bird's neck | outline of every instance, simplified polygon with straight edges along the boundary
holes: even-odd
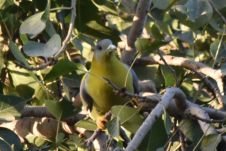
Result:
[[[102,57],[100,58],[96,58],[94,55],[92,62],[90,71],[92,72],[99,73],[108,72],[109,70],[113,70],[115,66],[116,68],[116,66],[121,63],[118,58],[117,58],[115,53],[114,53],[109,56]]]

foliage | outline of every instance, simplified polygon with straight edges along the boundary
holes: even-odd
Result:
[[[81,105],[72,102],[79,91],[79,85],[82,77],[89,67],[92,56],[92,48],[98,40],[109,37],[116,45],[122,34],[128,35],[129,30],[133,22],[133,18],[137,4],[137,0],[128,1],[124,0],[77,0],[76,7],[76,18],[71,38],[66,47],[66,51],[56,58],[55,57],[59,52],[67,33],[70,22],[71,14],[70,1],[24,0],[20,1],[6,0],[0,0],[0,7],[0,101],[0,122],[19,120],[25,105],[34,105],[47,106],[50,113],[59,121],[76,114],[81,110]],[[225,73],[226,42],[225,38],[226,26],[222,17],[226,12],[226,0],[153,0],[145,25],[145,36],[138,38],[135,44],[140,56],[152,56],[158,54],[158,48],[170,55],[179,56],[193,59],[214,68],[220,69]],[[187,70],[179,67],[170,67],[166,65],[157,65],[145,66],[139,65],[134,68],[140,80],[149,79],[154,81],[159,92],[170,86],[177,86],[183,89],[187,96],[198,103],[207,106],[211,105],[214,101],[202,81]],[[27,142],[20,142],[18,136],[8,129],[0,128],[0,148],[6,150],[31,150],[35,147],[42,149],[77,150],[85,148],[84,139],[73,133],[66,135],[58,131],[54,141],[39,136],[27,137]],[[154,131],[149,131],[139,150],[164,150],[167,146],[168,150],[176,150],[179,144],[178,132],[173,130],[172,125],[174,118],[165,114],[154,126]],[[133,135],[144,119],[139,113],[139,110],[124,106],[116,106],[112,108],[113,117],[107,125],[107,134],[117,142],[118,147],[122,147],[122,138],[120,138],[120,124],[124,127],[128,136]],[[188,140],[188,149],[196,147],[206,150],[216,149],[220,142],[219,135],[213,136],[204,136],[197,123],[190,120],[182,120],[179,124],[180,131]],[[95,124],[91,119],[79,121],[72,126],[92,130],[96,129]],[[37,71],[31,69],[52,60],[58,61]],[[33,141],[38,139],[42,141]]]

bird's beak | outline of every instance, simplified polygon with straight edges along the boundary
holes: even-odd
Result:
[[[111,50],[115,50],[116,48],[116,46],[112,44],[110,44],[107,49]]]

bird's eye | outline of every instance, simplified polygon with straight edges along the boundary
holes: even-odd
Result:
[[[98,45],[97,48],[98,50],[102,50],[102,47]]]

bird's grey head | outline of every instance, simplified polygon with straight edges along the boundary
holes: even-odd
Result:
[[[116,47],[113,45],[111,40],[109,39],[102,39],[104,40],[100,40],[97,44],[95,50],[99,51],[111,49],[115,49]]]
[[[94,57],[98,60],[102,59],[106,59],[110,57],[112,55],[110,54],[114,54],[112,52],[116,50],[116,46],[113,45],[111,40],[109,39],[102,39],[104,40],[100,40],[97,44],[95,48],[94,55]]]

